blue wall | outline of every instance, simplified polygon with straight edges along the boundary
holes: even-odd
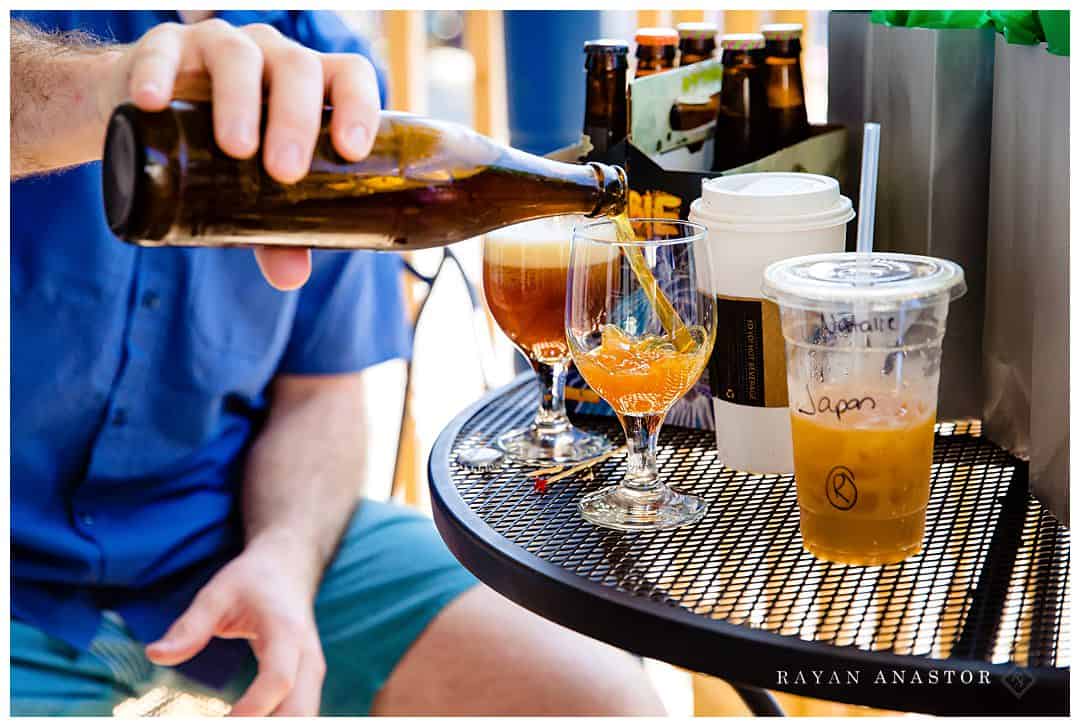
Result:
[[[511,145],[531,153],[544,154],[576,142],[581,137],[584,109],[584,42],[601,36],[601,11],[503,11],[506,54],[508,116]]]

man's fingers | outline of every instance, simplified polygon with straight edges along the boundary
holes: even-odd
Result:
[[[185,662],[201,651],[215,634],[229,607],[231,600],[228,594],[211,583],[200,591],[190,606],[173,624],[162,638],[146,647],[147,657],[154,663],[165,666],[172,666]]]
[[[267,128],[265,138],[264,165],[270,175],[279,181],[288,183],[295,182],[304,177],[309,169],[322,118],[323,90],[322,65],[315,53],[296,44],[269,52],[267,57],[270,79]]]
[[[341,155],[350,160],[357,161],[367,156],[370,151],[378,129],[380,101],[376,76],[373,66],[367,59],[357,54],[330,54],[322,56],[328,87],[328,96],[334,109],[331,121],[331,133],[335,148]]]
[[[146,111],[159,111],[165,108],[173,96],[175,80],[180,66],[183,46],[183,27],[174,23],[166,23],[157,26],[147,33],[133,51],[128,92],[135,105]]]
[[[287,630],[276,630],[272,633],[262,633],[259,637],[262,643],[255,644],[258,662],[258,674],[242,697],[236,702],[230,712],[230,716],[265,716],[273,712],[292,691],[297,680],[300,657],[300,649],[294,635]]]
[[[265,73],[270,85],[263,153],[264,166],[272,177],[284,183],[294,183],[307,174],[321,122],[324,93],[323,67],[318,54],[285,37],[269,26],[245,26],[244,30],[257,44],[264,54]]]
[[[274,716],[318,716],[320,707],[322,686],[326,669],[321,649],[317,644],[303,651],[300,658],[296,679],[292,690],[273,712]]]
[[[262,51],[248,35],[221,20],[210,20],[198,24],[194,31],[202,61],[211,78],[215,138],[222,150],[233,157],[248,158],[257,151],[264,61]]]
[[[311,272],[311,256],[309,250],[302,248],[269,248],[261,247],[254,250],[256,260],[263,275],[270,285],[280,290],[291,290],[301,287],[307,280]]]

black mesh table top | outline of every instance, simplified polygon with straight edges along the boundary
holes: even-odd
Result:
[[[540,493],[526,474],[535,466],[506,464],[496,472],[472,473],[455,462],[458,451],[490,443],[498,433],[529,423],[538,396],[532,377],[525,376],[474,404],[445,429],[432,451],[429,470],[434,515],[440,533],[458,559],[489,586],[534,612],[582,633],[637,653],[745,685],[882,708],[940,714],[1067,714],[1069,662],[1069,533],[1027,491],[1027,465],[981,437],[978,421],[938,424],[924,551],[900,564],[868,567],[837,565],[818,560],[802,549],[793,476],[752,475],[723,468],[717,459],[713,432],[663,427],[658,458],[661,474],[671,486],[705,497],[711,505],[704,519],[690,526],[657,533],[624,533],[596,527],[580,519],[575,502],[582,493],[616,482],[625,467],[622,456],[606,460],[587,474],[556,482]],[[622,432],[613,418],[579,418],[576,423],[622,444]]]

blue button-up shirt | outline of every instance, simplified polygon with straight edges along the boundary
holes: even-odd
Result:
[[[11,184],[11,446],[12,615],[82,650],[89,645],[105,609],[119,612],[140,640],[155,640],[186,607],[197,589],[241,547],[238,500],[244,457],[268,410],[267,387],[275,375],[348,373],[408,353],[409,342],[401,298],[401,260],[392,254],[315,252],[311,281],[299,291],[277,292],[262,279],[251,251],[234,249],[139,248],[116,240],[104,217],[99,163]],[[264,21],[307,46],[326,52],[368,52],[332,12],[226,12],[218,15],[237,25]],[[12,12],[46,29],[82,30],[114,42],[132,42],[157,23],[179,20],[175,13],[160,11],[125,12]]]

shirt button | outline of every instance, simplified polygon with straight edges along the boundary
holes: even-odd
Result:
[[[114,413],[112,419],[112,423],[114,426],[121,427],[127,423],[127,414],[125,409],[119,407]]]
[[[154,310],[158,308],[160,304],[160,296],[156,292],[152,291],[146,291],[142,297],[142,306],[150,310]]]
[[[81,523],[86,526],[92,526],[94,523],[94,519],[92,515],[84,512],[77,515]]]

